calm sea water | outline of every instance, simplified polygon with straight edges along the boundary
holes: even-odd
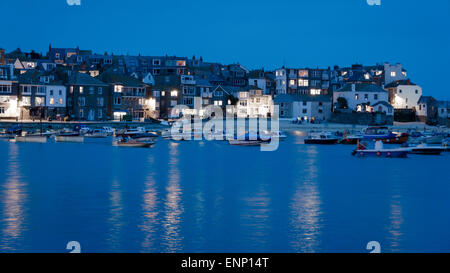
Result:
[[[304,146],[301,136],[291,135],[276,152],[262,152],[256,147],[233,147],[224,142],[174,142],[159,140],[153,149],[140,149],[112,147],[110,143],[86,143],[82,144],[54,143],[45,144],[0,142],[0,252],[68,252],[65,245],[70,241],[79,241],[83,252],[368,252],[365,245],[370,241],[380,241],[382,252],[450,252],[450,155],[434,156],[411,156],[406,159],[355,158],[350,155],[353,146]]]

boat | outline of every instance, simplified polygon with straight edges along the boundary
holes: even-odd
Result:
[[[276,138],[282,141],[283,139],[284,141],[287,137],[287,135],[281,131],[264,131],[263,134],[267,136],[272,139],[272,138]]]
[[[321,133],[311,133],[304,141],[305,144],[313,144],[330,145],[337,144],[339,140],[338,138],[331,133],[327,132],[323,132]]]
[[[445,134],[441,133],[425,133],[425,142],[428,144],[442,144],[446,136]]]
[[[67,129],[63,129],[61,132],[54,136],[55,138],[55,142],[74,142],[79,143],[84,142],[84,138],[80,133],[80,132],[75,131],[71,131]]]
[[[48,136],[30,135],[27,135],[23,136],[15,136],[15,138],[10,140],[13,142],[21,142],[38,143],[46,143],[48,138],[46,137]]]
[[[127,137],[122,137],[117,140],[118,141],[113,142],[114,147],[115,146],[122,147],[135,147],[146,148],[150,147],[156,143],[152,142],[143,142],[137,141],[131,138]]]
[[[138,128],[133,128],[121,130],[120,132],[116,133],[116,136],[120,137],[121,136],[132,136],[134,135],[146,133],[146,131],[144,127],[136,127]]]
[[[106,132],[108,136],[113,136],[115,131],[114,130],[112,127],[104,126],[106,127],[102,127],[102,129]]]
[[[447,149],[445,147],[435,146],[429,146],[426,144],[423,143],[416,146],[406,148],[411,154],[430,155],[439,155]]]
[[[406,158],[408,154],[409,150],[404,148],[402,148],[384,149],[382,140],[376,140],[374,149],[367,149],[367,145],[365,144],[358,143],[357,148],[357,149],[352,152],[352,155],[360,157],[372,157],[395,158]]]
[[[363,137],[362,135],[354,134],[347,134],[345,131],[343,135],[342,134],[342,138],[339,142],[339,144],[350,145],[355,145],[360,141],[362,141]]]
[[[94,129],[84,134],[84,137],[89,138],[106,138],[108,137],[108,133],[105,130],[101,129]]]
[[[363,131],[363,140],[370,141],[376,141],[381,140],[383,143],[388,144],[402,144],[407,142],[409,137],[409,133],[395,133],[391,131],[388,127],[369,127],[364,130]]]
[[[237,146],[258,146],[262,144],[270,142],[270,138],[262,137],[261,135],[257,134],[251,134],[247,133],[247,134],[241,136],[234,139],[228,141],[230,145]]]

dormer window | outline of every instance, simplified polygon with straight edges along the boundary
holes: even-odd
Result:
[[[152,62],[153,65],[156,66],[160,66],[161,64],[161,60],[157,59],[154,59]]]

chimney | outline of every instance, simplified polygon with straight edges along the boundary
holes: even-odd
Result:
[[[355,83],[352,83],[352,92],[355,92],[356,91],[356,87]]]
[[[0,65],[4,65],[6,64],[5,59],[5,50],[1,48],[0,49]]]

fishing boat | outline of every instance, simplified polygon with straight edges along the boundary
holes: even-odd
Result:
[[[355,145],[364,138],[363,137],[363,136],[359,134],[350,134],[346,131],[344,131],[343,135],[342,133],[342,138],[339,142],[340,144],[349,145]]]
[[[80,132],[68,130],[69,129],[63,129],[61,132],[56,135],[55,136],[55,142],[74,142],[79,143],[84,142],[84,138],[80,133]]]
[[[402,144],[407,142],[409,137],[409,133],[395,133],[391,131],[388,127],[369,127],[363,131],[363,140],[370,141],[376,141],[381,140],[383,143],[388,144]]]
[[[407,149],[411,154],[430,155],[439,155],[447,149],[445,147],[435,146],[429,146],[426,144],[423,143],[416,146],[404,148]]]
[[[142,148],[146,148],[150,147],[156,143],[152,142],[143,142],[137,141],[131,138],[127,137],[120,137],[117,141],[113,142],[114,147],[115,146],[122,147],[131,147]]]
[[[27,135],[23,136],[15,136],[15,138],[10,140],[13,142],[21,142],[38,143],[46,143],[48,138],[47,136],[32,135]]]
[[[281,131],[264,131],[263,134],[267,136],[272,139],[272,138],[276,138],[282,141],[283,139],[284,141],[287,137],[287,135]]]
[[[258,146],[262,144],[266,143],[270,141],[270,137],[269,139],[258,134],[252,134],[248,133],[244,135],[236,138],[236,139],[229,140],[229,144],[235,146]]]
[[[320,133],[311,133],[304,141],[305,144],[313,144],[330,145],[337,144],[339,140],[334,134],[327,132],[324,132]]]
[[[444,133],[439,133],[435,132],[433,133],[424,133],[425,137],[425,142],[428,144],[442,144],[446,136]]]
[[[373,157],[394,158],[406,158],[408,154],[409,151],[407,149],[403,148],[384,149],[382,140],[376,140],[374,149],[367,149],[367,145],[365,144],[358,143],[357,148],[357,149],[353,151],[352,155],[355,155],[359,157]]]
[[[84,134],[84,137],[89,138],[106,138],[108,137],[108,133],[105,130],[101,129],[94,129]]]

